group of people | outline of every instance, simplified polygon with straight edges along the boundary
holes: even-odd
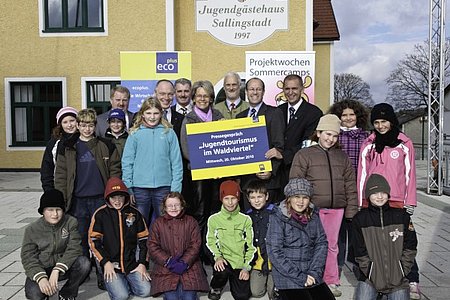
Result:
[[[245,82],[247,101],[240,98],[241,79],[237,73],[229,72],[224,78],[225,101],[217,102],[212,82],[204,80],[193,83],[183,78],[176,81],[161,80],[156,84],[154,96],[145,99],[136,115],[127,110],[131,93],[125,87],[117,86],[111,90],[111,110],[98,116],[93,109],[61,108],[56,117],[57,123],[43,156],[41,171],[43,193],[38,211],[44,216],[26,228],[22,250],[22,260],[27,276],[25,287],[27,299],[43,299],[57,293],[61,299],[76,299],[79,285],[88,279],[92,265],[96,268],[98,288],[106,289],[111,299],[127,299],[132,295],[143,297],[163,295],[165,299],[197,299],[197,292],[208,292],[209,299],[218,300],[227,281],[234,300],[267,295],[271,299],[334,299],[342,294],[339,288],[342,269],[346,260],[352,264],[358,283],[355,293],[356,299],[374,299],[385,294],[390,299],[420,299],[418,266],[415,260],[417,240],[411,217],[417,204],[414,151],[411,140],[402,132],[392,106],[385,103],[375,105],[371,112],[358,101],[347,100],[333,104],[325,116],[320,109],[302,98],[304,89],[302,78],[294,73],[285,77],[282,87],[287,103],[274,107],[264,103],[264,82],[256,77]],[[192,180],[190,172],[190,155],[187,141],[186,124],[259,116],[265,115],[269,147],[264,156],[272,162],[272,171],[227,178]],[[209,285],[203,268],[212,264],[213,275]],[[58,279],[69,278],[63,288],[58,293]],[[368,133],[369,120],[374,129],[372,134]]]

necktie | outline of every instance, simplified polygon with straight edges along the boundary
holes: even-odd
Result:
[[[232,103],[230,105],[230,111],[234,110],[235,109],[235,105],[236,104]]]
[[[182,107],[180,108],[183,115],[186,115],[187,113],[187,109],[184,107]]]
[[[164,110],[164,119],[168,120],[167,119],[168,110],[167,112],[167,110]]]
[[[250,112],[251,112],[250,117],[254,118],[255,116],[256,118],[256,109],[254,108],[252,108]]]
[[[293,118],[295,113],[295,109],[294,107],[290,107],[289,110],[290,113],[289,118],[289,122],[290,122],[292,118]]]

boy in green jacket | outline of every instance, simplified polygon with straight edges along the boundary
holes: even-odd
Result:
[[[28,299],[44,299],[58,293],[58,280],[68,279],[62,288],[59,293],[59,299],[73,299],[77,296],[79,287],[90,271],[90,262],[88,258],[82,255],[81,239],[77,229],[77,222],[75,218],[69,215],[64,215],[65,203],[63,194],[58,190],[53,189],[45,192],[41,197],[38,212],[44,216],[27,226],[24,235],[21,252],[21,260],[27,277],[25,284],[25,294]]]
[[[253,236],[252,221],[250,217],[239,212],[240,187],[235,181],[228,180],[222,183],[220,187],[220,198],[222,202],[221,211],[209,217],[207,225],[207,246],[212,253],[215,261],[213,268],[213,277],[210,284],[211,289],[208,295],[209,299],[216,300],[220,299],[222,290],[229,279],[230,282],[230,290],[233,297],[239,300],[249,299],[251,294],[250,290],[249,275],[251,268],[250,264],[257,249],[253,245]]]

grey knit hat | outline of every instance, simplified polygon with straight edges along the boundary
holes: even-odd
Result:
[[[284,189],[284,193],[286,197],[290,197],[296,195],[305,195],[311,197],[312,197],[313,193],[313,187],[311,183],[307,180],[303,178],[294,178],[289,180],[288,184],[286,185]]]
[[[365,199],[369,199],[370,195],[380,192],[382,192],[386,193],[390,196],[390,186],[386,179],[381,175],[379,174],[375,174],[370,175],[369,178],[368,177],[365,188]]]

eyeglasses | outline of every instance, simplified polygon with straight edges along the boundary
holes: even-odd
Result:
[[[172,204],[170,205],[166,205],[166,208],[171,209],[177,209],[181,208],[181,204]]]

